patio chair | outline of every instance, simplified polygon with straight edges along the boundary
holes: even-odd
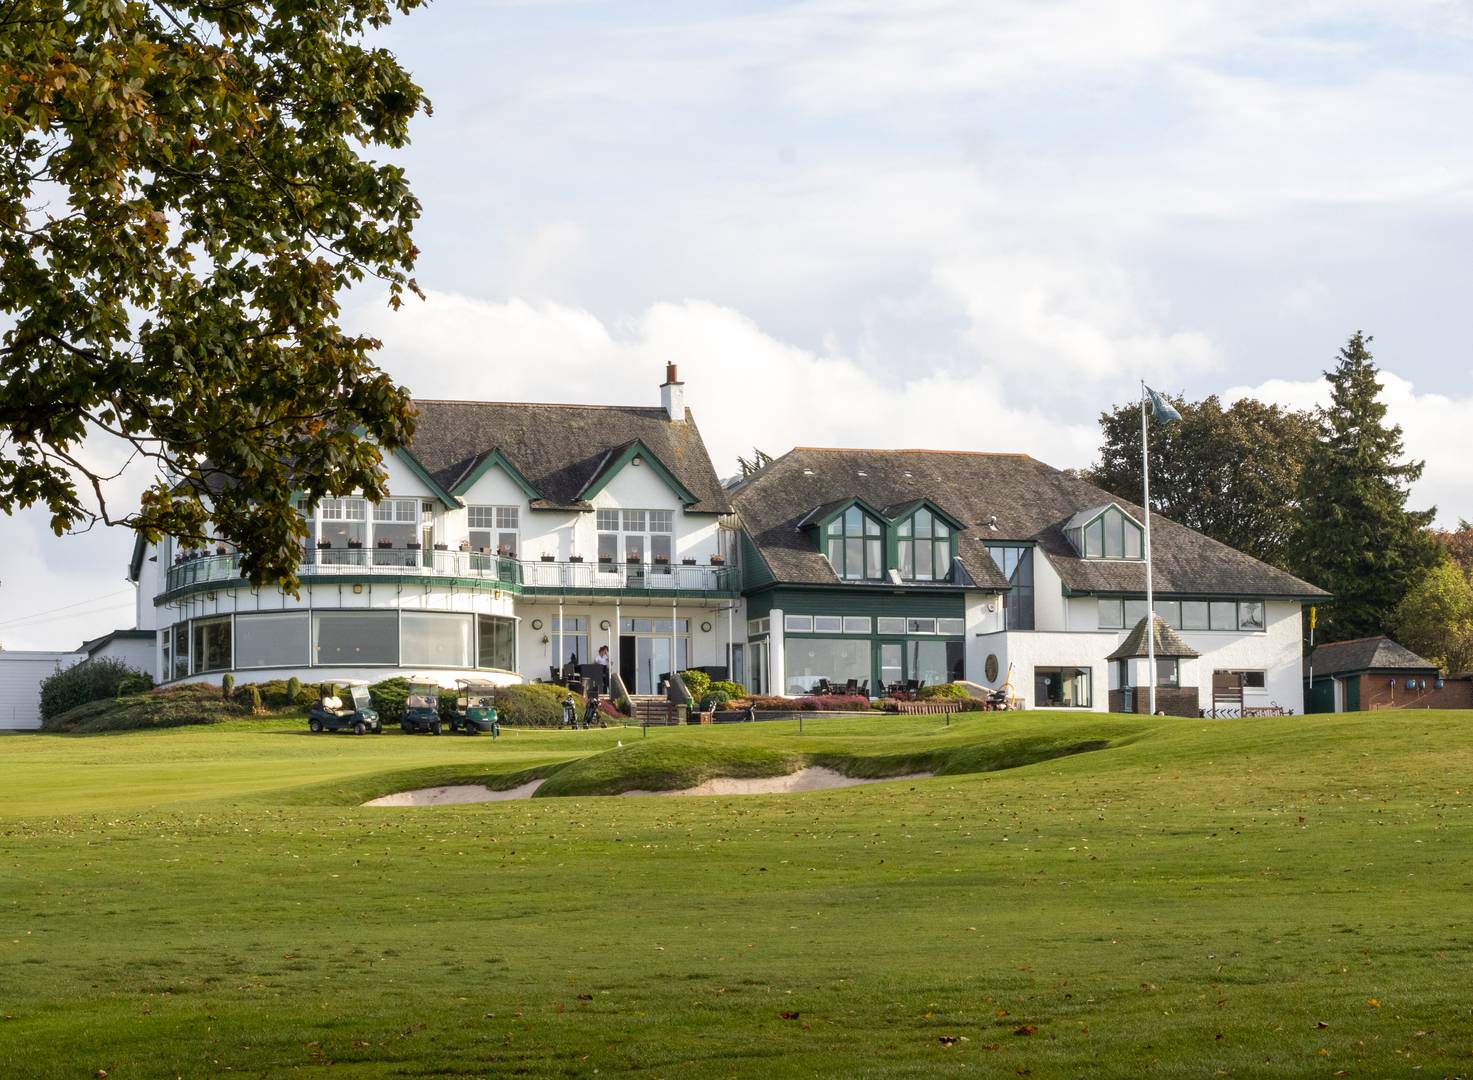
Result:
[[[858,680],[854,678],[849,678],[843,691],[845,695],[852,696],[857,695],[859,691],[858,686]]]
[[[861,681],[857,692],[866,697],[870,697],[869,686],[869,680],[867,679]]]

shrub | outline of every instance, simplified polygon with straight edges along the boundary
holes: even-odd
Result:
[[[623,712],[611,702],[606,699],[601,699],[598,704],[598,708],[600,713],[608,718],[622,721],[628,719],[628,714]]]
[[[295,696],[290,691],[290,682],[278,679],[252,684],[244,684],[235,687],[233,697],[236,702],[243,705],[250,705],[250,695],[253,688],[258,692],[266,710],[271,711],[295,710],[315,703],[316,699],[312,691],[303,691],[299,681]]]
[[[757,711],[804,711],[808,712],[827,711],[868,711],[870,707],[869,698],[859,695],[821,695],[789,698],[774,696],[753,696],[749,698]]]
[[[731,700],[731,696],[721,690],[711,689],[706,694],[701,704],[701,711],[713,711],[725,707]]]
[[[86,703],[116,698],[123,686],[149,688],[153,685],[152,678],[117,659],[103,658],[85,661],[47,676],[40,684],[40,708],[43,721]]]
[[[402,719],[408,694],[409,684],[408,680],[401,676],[394,676],[369,686],[369,692],[373,707],[378,712],[381,722],[385,724],[396,724]]]
[[[148,675],[142,672],[135,672],[124,677],[119,684],[115,694],[115,698],[121,698],[146,692],[153,688],[153,679]]]
[[[954,683],[944,683],[925,686],[919,692],[919,698],[923,700],[940,699],[969,699],[972,695],[963,687]]]
[[[523,727],[558,727],[562,722],[562,704],[568,693],[564,688],[551,684],[530,683],[501,687],[496,693],[496,705],[501,722],[505,725]],[[580,720],[586,703],[581,695],[573,694],[576,715]]]
[[[235,683],[235,679],[234,675],[230,673],[225,673],[222,678],[222,696],[228,699],[232,697]]]
[[[685,670],[680,673],[690,697],[697,701],[703,700],[711,684],[710,676],[698,670]]]
[[[263,707],[261,694],[259,688],[253,684],[248,687],[249,693],[249,704],[250,710],[253,715],[259,715],[264,711]]]
[[[189,684],[156,689],[126,697],[88,702],[43,721],[42,729],[51,732],[95,733],[204,724],[239,718],[246,712],[239,704],[223,699],[217,687],[211,684]]]
[[[718,691],[726,694],[728,699],[733,701],[746,698],[748,694],[746,687],[738,683],[724,680],[715,680],[709,684],[709,693]]]
[[[300,679],[295,676],[291,676],[287,681],[287,687],[286,692],[289,699],[294,703],[300,702],[302,694],[302,685]]]

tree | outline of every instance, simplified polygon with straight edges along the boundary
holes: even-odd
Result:
[[[1323,641],[1344,640],[1388,631],[1392,613],[1418,579],[1439,561],[1440,554],[1427,529],[1436,511],[1408,511],[1409,486],[1422,474],[1423,462],[1403,461],[1401,427],[1386,423],[1386,407],[1379,399],[1381,386],[1369,347],[1371,339],[1358,331],[1340,351],[1337,366],[1325,374],[1331,386],[1331,404],[1315,413],[1320,430],[1301,476],[1299,517],[1290,544],[1291,565],[1299,575],[1333,593],[1335,601],[1324,608],[1320,622]]]
[[[1225,409],[1216,395],[1197,402],[1172,398],[1183,419],[1180,423],[1150,425],[1152,509],[1178,522],[1273,565],[1284,566],[1298,503],[1299,478],[1316,432],[1311,415],[1250,399],[1241,399]],[[1098,462],[1084,477],[1118,497],[1139,503],[1142,492],[1141,427],[1139,403],[1128,403],[1100,415],[1104,441]]]
[[[413,434],[409,397],[370,361],[378,342],[346,332],[338,323],[340,290],[371,276],[385,283],[393,307],[414,284],[411,228],[420,210],[400,168],[368,159],[371,148],[404,146],[410,120],[429,104],[390,52],[363,44],[363,35],[422,0],[279,0],[71,3],[61,0],[12,0],[0,6],[0,309],[12,323],[0,339],[0,510],[46,504],[57,534],[102,523],[130,526],[152,541],[167,533],[194,544],[215,536],[238,545],[251,581],[280,580],[292,588],[304,529],[291,501],[360,489],[372,499],[384,495],[379,448],[399,448]],[[110,439],[155,474],[136,513],[109,506],[106,484],[117,470],[97,464],[99,443]]]
[[[1473,670],[1473,587],[1466,572],[1452,561],[1443,561],[1423,575],[1397,606],[1391,623],[1400,642],[1438,665],[1446,672],[1459,673]]]
[[[754,448],[753,457],[749,459],[739,455],[737,459],[741,477],[746,478],[753,476],[775,460],[773,456],[758,448]]]
[[[1466,521],[1460,520],[1458,528],[1454,530],[1432,530],[1432,536],[1445,552],[1448,558],[1458,565],[1466,574],[1473,575],[1473,525]]]

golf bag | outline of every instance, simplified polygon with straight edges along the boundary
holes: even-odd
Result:
[[[583,718],[583,725],[585,729],[593,727],[607,727],[599,708],[599,695],[596,691],[588,696]]]
[[[576,708],[574,699],[570,693],[564,700],[562,704],[562,712],[563,726],[567,728],[576,729],[578,725],[577,720]]]

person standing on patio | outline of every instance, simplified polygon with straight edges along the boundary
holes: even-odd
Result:
[[[610,682],[610,653],[608,645],[602,645],[598,650],[596,656],[596,662],[601,668],[599,676],[600,691],[605,695],[609,694]]]

